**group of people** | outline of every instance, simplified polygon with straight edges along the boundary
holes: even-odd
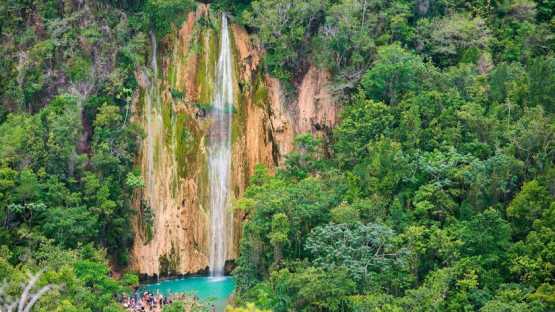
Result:
[[[197,295],[189,296],[182,294],[172,294],[169,296],[165,296],[161,294],[154,295],[149,292],[143,292],[141,296],[140,291],[136,291],[130,296],[125,295],[120,298],[120,302],[127,311],[132,312],[161,312],[165,305],[172,304],[174,300],[185,302],[191,306],[195,306],[199,304],[203,304],[199,299]],[[216,312],[216,306],[211,303],[210,308],[210,312]]]
[[[164,305],[172,304],[172,299],[169,298],[160,294],[154,295],[148,292],[144,292],[141,296],[137,291],[130,297],[124,296],[122,302],[123,306],[129,311],[136,312],[150,312],[161,311]]]

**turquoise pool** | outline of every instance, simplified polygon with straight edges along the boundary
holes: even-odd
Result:
[[[222,277],[214,277],[201,276],[197,277],[190,277],[178,279],[165,280],[157,283],[145,284],[140,287],[141,291],[147,291],[157,295],[159,293],[165,296],[172,294],[184,293],[189,294],[193,294],[197,296],[202,300],[209,301],[215,304],[217,311],[224,311],[226,303],[233,292],[235,288],[235,282],[233,278],[228,276]]]

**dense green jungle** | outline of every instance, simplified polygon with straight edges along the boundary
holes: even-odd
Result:
[[[555,0],[223,0],[206,2],[212,15],[224,14],[264,50],[260,69],[281,83],[287,103],[294,103],[303,76],[312,65],[330,74],[329,86],[340,116],[338,124],[322,134],[297,133],[294,146],[275,170],[258,164],[243,194],[233,202],[233,209],[243,216],[238,256],[231,273],[237,286],[226,312],[335,311],[479,311],[488,312],[555,311]],[[137,160],[147,131],[134,117],[134,101],[143,96],[137,72],[151,65],[153,37],[161,55],[171,52],[172,41],[184,21],[201,3],[185,0],[0,0],[0,311],[132,311],[121,305],[121,297],[139,287],[141,275],[130,266],[137,211],[133,195],[147,187]],[[190,304],[178,300],[157,311],[214,311],[210,304]]]

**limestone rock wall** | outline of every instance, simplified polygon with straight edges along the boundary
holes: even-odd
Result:
[[[131,257],[131,268],[148,276],[197,273],[207,270],[210,233],[210,216],[208,196],[207,157],[204,140],[211,121],[205,115],[211,101],[219,46],[220,31],[219,16],[206,5],[199,4],[196,11],[189,14],[170,44],[171,48],[156,56],[156,49],[151,53],[155,60],[150,67],[136,73],[142,91],[135,108],[135,118],[144,126],[145,134],[139,159],[146,187],[136,194],[134,202],[137,213],[134,223],[135,239]],[[336,106],[326,86],[330,75],[326,72],[311,66],[298,89],[299,99],[292,103],[285,103],[279,81],[265,74],[262,62],[262,49],[254,44],[246,30],[233,24],[230,30],[233,44],[234,88],[235,97],[232,127],[232,196],[237,199],[244,191],[257,164],[264,164],[272,172],[282,163],[284,155],[292,150],[295,135],[302,132],[317,133],[334,126],[337,120]],[[235,212],[233,222],[228,227],[228,260],[237,258],[243,216]]]

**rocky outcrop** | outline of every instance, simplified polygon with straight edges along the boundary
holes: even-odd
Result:
[[[333,128],[337,121],[337,107],[327,86],[329,79],[329,72],[319,69],[312,65],[305,75],[299,88],[298,99],[296,106],[297,113],[296,124],[296,133],[310,132],[314,133],[320,131]]]
[[[208,126],[206,121],[195,117],[200,113],[196,104],[202,91],[197,82],[201,70],[198,66],[205,54],[193,53],[192,45],[201,44],[214,32],[196,32],[198,20],[209,14],[206,6],[199,6],[197,11],[190,14],[179,31],[171,52],[160,60],[154,57],[150,70],[149,78],[142,72],[139,81],[144,88],[143,95],[139,101],[138,116],[147,134],[143,141],[140,159],[145,185],[144,190],[136,195],[135,206],[138,211],[135,223],[135,238],[131,258],[131,265],[134,270],[150,276],[197,272],[205,269],[208,262],[208,235],[209,215],[206,205],[206,152],[203,141],[203,135]],[[162,63],[161,71],[157,72],[157,63]],[[156,55],[155,49],[151,55]]]
[[[138,212],[134,222],[135,239],[131,257],[131,268],[145,275],[185,274],[205,271],[208,264],[210,214],[208,196],[207,157],[205,143],[210,120],[205,113],[211,103],[219,43],[219,18],[205,5],[200,4],[195,12],[190,13],[163,56],[153,60],[151,67],[138,72],[137,77],[142,90],[135,107],[135,118],[142,123],[146,133],[139,160],[146,188],[136,194],[134,204]],[[310,68],[299,87],[297,102],[285,103],[279,82],[265,73],[261,62],[263,51],[251,41],[248,32],[236,25],[231,26],[231,35],[233,50],[234,94],[235,98],[232,127],[232,197],[237,198],[242,195],[257,164],[264,164],[272,171],[283,162],[283,157],[292,150],[295,135],[302,132],[319,133],[334,126],[337,119],[336,107],[327,88],[329,74],[314,67]],[[235,210],[232,225],[228,227],[227,258],[231,260],[237,258],[243,215]]]

